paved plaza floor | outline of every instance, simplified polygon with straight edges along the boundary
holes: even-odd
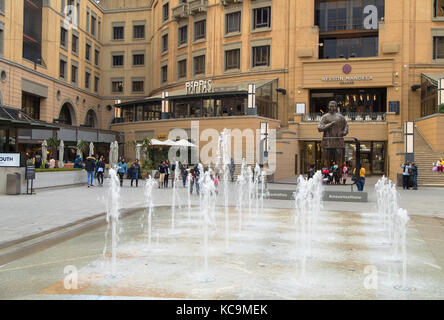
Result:
[[[6,243],[54,229],[97,216],[105,212],[104,198],[108,189],[105,181],[105,186],[88,188],[84,186],[65,188],[45,189],[37,190],[35,195],[24,195],[14,196],[0,195],[0,247]],[[415,190],[399,190],[401,207],[405,208],[410,215],[444,218],[444,189],[428,187]],[[369,177],[365,186],[365,191],[369,193],[369,201],[365,203],[323,202],[325,210],[361,212],[374,212],[376,208],[376,201],[374,188],[377,178]],[[144,207],[144,193],[142,181],[138,188],[130,187],[130,182],[125,179],[124,186],[121,190],[122,206],[127,209]],[[168,189],[155,189],[153,197],[155,206],[164,206],[171,205],[172,199],[172,187]],[[265,200],[265,208],[292,208],[295,204],[291,201],[281,200]],[[267,185],[271,189],[296,190],[296,184],[280,183]],[[236,202],[235,184],[230,183],[230,206],[234,206]],[[351,191],[351,186],[336,185],[338,186],[326,186],[326,190]],[[183,201],[187,201],[187,195],[184,189],[180,186],[180,195]],[[191,198],[192,204],[195,205],[199,203],[199,198],[195,193]],[[219,183],[219,188],[222,193],[223,183]]]
[[[229,183],[231,226],[231,254],[226,256],[222,216],[218,216],[219,222],[210,234],[211,242],[209,257],[210,266],[218,279],[214,282],[200,282],[202,266],[202,242],[200,229],[201,213],[194,210],[192,221],[186,218],[187,189],[180,185],[178,193],[182,209],[177,209],[177,223],[175,232],[171,231],[171,215],[172,189],[153,189],[155,211],[151,245],[147,251],[146,215],[143,182],[137,188],[129,186],[129,180],[125,181],[121,193],[123,211],[132,214],[122,219],[122,230],[117,259],[118,275],[110,275],[102,270],[110,270],[110,255],[104,251],[106,228],[104,221],[107,186],[89,188],[85,186],[37,190],[35,195],[0,196],[0,282],[3,288],[0,298],[11,299],[106,299],[110,298],[265,299],[444,299],[443,271],[444,267],[444,190],[439,188],[422,188],[418,191],[399,189],[401,207],[407,209],[411,218],[407,232],[409,283],[406,291],[394,289],[401,281],[402,269],[386,244],[376,209],[374,186],[378,177],[369,177],[365,189],[369,195],[367,203],[323,202],[323,209],[317,229],[318,238],[313,244],[313,259],[300,260],[302,254],[294,228],[293,201],[283,200],[265,200],[266,211],[260,216],[245,212],[245,231],[238,233],[238,213],[235,209],[238,194],[235,184]],[[68,263],[80,268],[82,290],[70,291],[64,287],[64,269]],[[367,266],[376,267],[380,273],[381,287],[375,291],[363,289],[364,270]],[[267,185],[269,189],[284,190],[297,190],[292,180]],[[325,186],[326,190],[351,191],[351,185]],[[193,206],[199,205],[199,197],[195,194],[190,197]],[[89,223],[95,227],[78,232],[79,228]],[[222,195],[223,182],[218,189]],[[221,206],[224,197],[218,197]]]

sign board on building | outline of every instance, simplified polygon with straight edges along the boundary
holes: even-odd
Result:
[[[400,101],[389,101],[389,112],[392,112],[396,114],[397,115],[399,115],[400,111]]]
[[[214,81],[210,80],[199,80],[197,81],[189,81],[185,83],[186,90],[186,94],[198,94],[214,92],[214,87],[212,82]]]
[[[20,167],[20,153],[0,153],[0,167]]]

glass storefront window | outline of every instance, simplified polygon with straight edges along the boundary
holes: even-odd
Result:
[[[276,92],[278,81],[274,81],[256,90],[256,97],[257,115],[273,119],[277,119],[278,115],[277,92]]]
[[[16,152],[16,129],[12,128],[7,128],[3,129],[0,129],[0,152]]]
[[[6,129],[0,129],[0,152],[6,152]]]
[[[319,50],[319,58],[322,59],[347,58],[360,57],[373,57],[378,56],[378,36],[376,35],[374,36],[352,37],[345,38],[333,37],[322,37],[318,40],[322,45]]]
[[[22,92],[22,111],[26,113],[27,115],[36,120],[40,120],[40,99],[39,97]]]
[[[203,99],[202,112],[202,116],[205,117],[213,117],[214,115],[214,100],[212,99],[205,99],[204,101]]]
[[[174,118],[187,118],[188,116],[188,104],[184,103],[174,103]]]
[[[365,88],[363,89],[343,89],[321,90],[312,90],[310,93],[311,98],[310,113],[326,113],[327,111],[329,101],[334,100],[338,101],[338,111],[344,114],[348,112],[353,119],[355,113],[385,113],[387,108],[386,106],[387,100],[387,92],[386,88]]]
[[[221,101],[223,113],[228,115],[229,116],[239,116],[246,115],[246,98],[238,97],[240,98],[234,97],[228,97],[224,98],[221,98]]]
[[[385,170],[385,143],[381,142],[373,142],[372,155],[372,168],[373,174],[384,174]]]
[[[439,112],[437,107],[438,103],[438,86],[436,82],[432,80],[425,76],[422,76],[421,81],[421,117],[427,116]]]

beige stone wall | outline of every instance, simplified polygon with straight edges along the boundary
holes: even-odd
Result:
[[[427,118],[418,120],[414,123],[423,136],[431,145],[434,151],[444,152],[444,139],[443,135],[444,127],[444,114],[437,114]]]

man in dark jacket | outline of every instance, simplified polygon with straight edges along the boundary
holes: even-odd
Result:
[[[179,162],[179,166],[181,171],[182,176],[183,186],[185,189],[186,185],[187,175],[186,164],[181,164],[183,163]]]
[[[165,162],[161,162],[158,167],[159,175],[158,189],[159,188],[164,188],[165,170]]]
[[[172,188],[174,188],[175,178],[176,163],[174,161],[171,166],[172,182]]]
[[[139,164],[139,160],[137,159],[136,159],[134,164],[132,165],[130,169],[131,179],[131,188],[133,185],[133,181],[136,180],[136,187],[138,187],[138,181],[140,176],[141,178],[141,169]]]
[[[88,156],[85,163],[85,170],[87,171],[88,177],[88,187],[93,186],[93,182],[95,169],[96,163],[95,158],[92,156]]]
[[[199,181],[200,177],[200,171],[199,166],[197,163],[194,168],[195,177],[196,191],[199,196],[200,190],[200,185]]]
[[[414,161],[411,165],[411,170],[412,174],[411,174],[413,190],[418,190],[417,181],[418,172],[418,168]]]

